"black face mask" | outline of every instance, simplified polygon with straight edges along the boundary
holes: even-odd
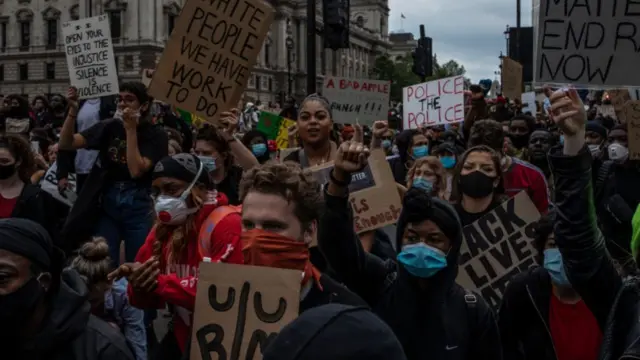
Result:
[[[16,118],[21,116],[22,114],[21,108],[19,107],[12,106],[9,111],[9,115],[12,117]]]
[[[55,102],[51,104],[52,111],[53,110],[57,112],[63,111],[64,109],[65,108],[63,103],[59,102]]]
[[[460,180],[459,184],[461,192],[466,195],[470,197],[475,199],[479,199],[484,198],[492,194],[494,190],[494,184],[495,178],[487,175],[480,171],[475,171],[469,174],[460,176]]]
[[[510,137],[515,148],[520,149],[524,148],[528,146],[529,138],[529,134],[513,134],[508,137]]]
[[[37,278],[33,277],[20,288],[12,293],[5,295],[0,295],[0,316],[1,332],[7,332],[8,335],[15,335],[29,320],[35,307],[43,296],[44,290]]]
[[[9,178],[15,174],[16,170],[15,164],[11,164],[7,165],[0,165],[0,180],[4,180]]]

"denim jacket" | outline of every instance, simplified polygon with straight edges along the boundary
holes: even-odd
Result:
[[[130,305],[127,293],[128,281],[124,278],[114,282],[111,289],[105,293],[105,298],[104,309],[106,317],[105,321],[114,322],[119,327],[126,339],[128,344],[135,356],[136,360],[147,360],[147,345],[146,330],[144,324],[144,311]]]

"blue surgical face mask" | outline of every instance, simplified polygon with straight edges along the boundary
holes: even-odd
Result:
[[[252,153],[257,157],[263,156],[266,152],[267,151],[267,147],[266,144],[262,143],[257,143],[259,144],[253,144],[252,147]]]
[[[388,149],[390,148],[392,144],[390,140],[383,140],[381,144],[384,149]]]
[[[456,158],[453,156],[444,156],[439,159],[445,169],[451,169],[455,166],[456,162]]]
[[[570,287],[571,285],[568,279],[563,265],[563,261],[562,256],[558,248],[554,248],[544,250],[544,267],[550,275],[552,282],[558,286],[563,287]]]
[[[433,183],[429,180],[419,177],[418,178],[414,178],[412,182],[412,187],[413,187],[425,190],[426,192],[430,194],[432,192],[433,188]]]
[[[430,278],[442,269],[446,268],[447,264],[446,254],[435,248],[423,243],[418,243],[416,244],[404,245],[401,252],[397,255],[397,259],[411,275],[422,278]]]
[[[429,149],[428,145],[421,145],[419,146],[413,147],[412,152],[413,157],[414,159],[418,159],[424,157],[428,155],[428,151]]]
[[[207,172],[212,172],[216,170],[217,169],[216,162],[215,158],[208,156],[198,156],[198,157],[203,164],[204,168]]]

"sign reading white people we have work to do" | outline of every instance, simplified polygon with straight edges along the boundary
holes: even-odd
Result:
[[[537,42],[538,46],[536,59],[535,80],[542,83],[569,83],[596,86],[640,86],[640,72],[631,70],[638,67],[638,52],[640,48],[640,3],[636,0],[605,1],[599,0],[541,0],[540,5]]]
[[[351,124],[355,123],[371,125],[378,120],[383,120],[387,118],[390,90],[390,81],[361,79],[354,79],[329,76],[325,78],[323,85],[323,94],[331,103],[332,117],[334,122]]]
[[[119,93],[118,79],[112,42],[108,14],[67,22],[62,25],[62,34],[64,38],[65,50],[71,85],[77,88],[80,99],[100,97]]]
[[[403,121],[404,129],[415,129],[421,126],[427,127],[436,125],[456,123],[464,121],[464,76],[455,76],[414,85],[403,88]]]

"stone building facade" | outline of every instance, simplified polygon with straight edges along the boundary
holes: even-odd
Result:
[[[141,69],[152,67],[160,56],[185,0],[0,0],[0,94],[24,94],[31,99],[38,94],[64,93],[68,85],[68,73],[60,25],[67,21],[106,13],[110,14],[111,30],[120,81],[141,80]],[[288,94],[291,81],[291,94],[297,98],[304,97],[306,90],[306,2],[301,0],[270,0],[276,10],[276,16],[246,90],[245,98],[264,102],[275,101],[280,93]],[[357,78],[367,78],[376,56],[387,52],[391,45],[388,38],[388,0],[351,0],[350,48],[336,51],[323,48],[322,36],[318,32],[316,53],[319,90],[324,74]],[[321,1],[317,1],[316,26],[318,30],[322,29]],[[288,54],[286,38],[292,39],[293,48]]]
[[[405,57],[413,51],[417,45],[418,41],[414,37],[413,33],[393,33],[389,34],[389,39],[391,46],[388,53],[390,58],[394,61],[398,60]]]

